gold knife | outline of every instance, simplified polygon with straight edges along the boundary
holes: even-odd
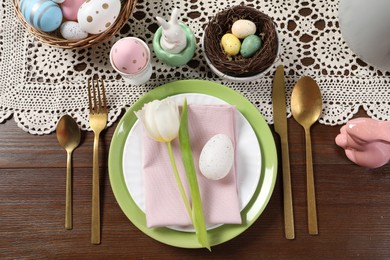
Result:
[[[295,238],[293,210],[292,195],[291,183],[290,168],[289,156],[288,137],[286,101],[285,85],[284,74],[284,70],[283,65],[279,65],[276,71],[273,82],[272,98],[273,102],[274,128],[276,133],[280,136],[281,149],[282,153],[282,165],[283,187],[284,216],[285,228],[285,235],[286,239],[293,239]]]

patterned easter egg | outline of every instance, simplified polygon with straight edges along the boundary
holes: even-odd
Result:
[[[57,3],[50,0],[20,0],[20,9],[22,14],[28,23],[37,29],[46,32],[51,32],[57,29],[61,24],[63,18],[61,10]]]
[[[117,18],[120,11],[121,5],[120,0],[86,0],[80,7],[78,12],[77,19],[80,25],[81,29],[91,34],[97,34],[101,33],[106,30],[114,23]]]
[[[123,73],[128,74],[135,74],[143,70],[147,64],[149,59],[149,52],[145,43],[138,39],[133,37],[127,37],[121,39],[114,44],[111,51],[111,59],[113,64],[117,69]]]

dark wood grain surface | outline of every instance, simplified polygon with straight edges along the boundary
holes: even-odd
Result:
[[[73,230],[64,230],[66,152],[58,145],[55,134],[36,136],[23,132],[11,119],[0,125],[0,259],[189,259],[197,257],[215,259],[231,259],[235,258],[254,259],[385,259],[390,257],[390,171],[389,165],[373,170],[365,169],[350,162],[345,156],[342,149],[335,145],[334,140],[341,126],[326,126],[316,123],[312,129],[313,154],[318,212],[319,236],[309,236],[307,229],[305,175],[305,150],[303,129],[292,119],[288,119],[289,129],[291,166],[296,235],[296,239],[291,241],[284,239],[283,222],[281,176],[279,172],[275,188],[269,204],[256,222],[246,231],[237,237],[223,244],[214,246],[211,253],[204,249],[186,249],[171,247],[156,241],[139,231],[124,215],[115,199],[109,181],[107,165],[108,150],[116,124],[109,128],[102,135],[100,151],[101,165],[101,185],[102,241],[101,245],[90,245],[92,161],[93,134],[89,132],[82,132],[82,144],[74,151],[73,188]],[[364,111],[355,116],[365,116]],[[280,142],[275,134],[276,145]]]

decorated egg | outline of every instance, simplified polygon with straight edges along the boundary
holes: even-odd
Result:
[[[147,45],[139,39],[134,37],[127,37],[121,39],[115,43],[110,52],[111,57],[111,61],[118,71],[127,74],[135,74],[143,70],[147,64],[149,60],[149,53]]]
[[[82,30],[81,29],[78,23],[73,21],[66,21],[61,25],[60,30],[62,37],[68,40],[80,40],[85,38],[88,37],[88,33],[87,33]]]
[[[246,37],[250,35],[255,34],[256,30],[256,26],[255,23],[249,20],[243,19],[241,19],[234,22],[231,29],[233,34],[238,38],[240,39],[244,39]]]
[[[97,34],[101,33],[109,28],[116,20],[120,11],[121,5],[120,0],[96,0],[92,1],[88,0],[80,6],[77,17],[81,28],[85,31],[92,34]]]
[[[239,39],[234,35],[229,33],[226,33],[221,39],[221,44],[224,51],[224,52],[230,56],[234,56],[238,54],[240,51],[241,43]]]
[[[200,154],[199,161],[199,168],[201,172],[206,178],[214,180],[218,180],[223,178],[229,173],[234,161],[234,148],[233,144],[231,140],[228,135],[222,134],[217,134],[209,139],[203,148]]]
[[[37,29],[44,32],[51,32],[57,29],[61,25],[63,17],[61,10],[58,4],[50,0],[20,0],[20,9],[23,15],[27,22]]]
[[[248,58],[252,56],[260,49],[262,45],[262,41],[260,37],[256,35],[248,35],[243,41],[241,45],[240,53],[244,58]]]
[[[64,0],[52,0],[52,1],[58,3],[62,3],[66,1]],[[71,0],[71,1],[72,1],[73,0]]]
[[[71,21],[77,21],[77,14],[80,7],[84,2],[87,2],[84,0],[68,0],[64,2],[60,5],[64,18]]]

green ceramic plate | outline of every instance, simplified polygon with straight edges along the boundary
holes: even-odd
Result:
[[[138,207],[129,193],[123,176],[122,161],[124,146],[128,135],[132,127],[137,119],[134,114],[134,111],[140,110],[144,104],[156,99],[162,99],[172,95],[187,93],[200,93],[214,96],[223,100],[230,104],[235,105],[240,112],[244,115],[251,125],[258,138],[262,155],[262,173],[256,191],[247,206],[241,211],[241,215],[243,223],[239,225],[223,225],[219,227],[208,231],[209,239],[212,246],[225,242],[237,236],[251,226],[261,214],[265,208],[270,198],[274,188],[277,172],[277,157],[275,145],[272,134],[267,124],[257,109],[246,99],[238,93],[231,89],[222,85],[208,81],[200,80],[182,80],[169,83],[156,88],[146,94],[137,101],[125,114],[119,123],[115,131],[111,144],[109,154],[109,175],[112,188],[115,196],[122,210],[133,224],[143,232],[149,236],[163,243],[177,247],[190,248],[199,248],[200,246],[197,241],[195,234],[191,232],[183,232],[163,227],[159,228],[148,228],[146,225],[146,220],[144,212]]]

